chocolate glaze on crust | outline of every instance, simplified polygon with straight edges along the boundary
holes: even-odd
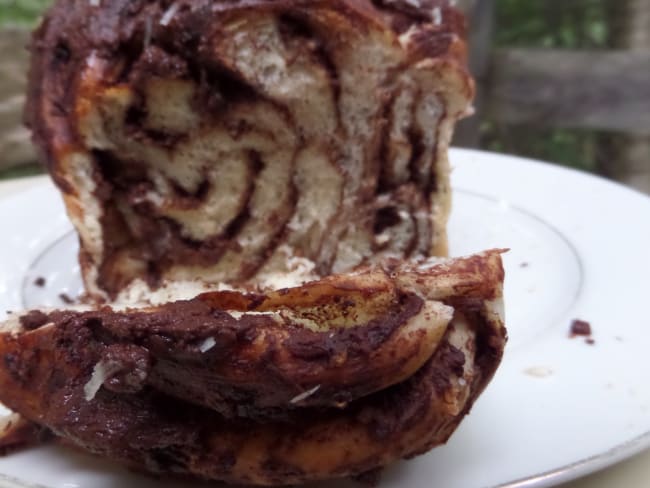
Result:
[[[167,393],[213,409],[225,417],[286,418],[292,409],[306,405],[344,405],[357,398],[384,387],[389,371],[372,361],[378,350],[387,343],[398,327],[403,327],[421,308],[422,300],[413,295],[404,295],[395,305],[393,310],[386,310],[377,318],[350,328],[320,332],[312,331],[289,321],[280,324],[275,316],[243,314],[238,320],[223,311],[213,309],[200,299],[162,305],[159,310],[147,312],[114,312],[108,309],[89,312],[54,312],[48,316],[48,322],[56,324],[56,331],[52,331],[52,342],[70,341],[69,349],[87,351],[94,359],[93,365],[103,360],[113,372],[105,384],[112,391],[136,393],[148,385]],[[138,382],[122,380],[122,372],[130,372],[141,369],[142,380]],[[403,367],[406,358],[395,357],[388,369],[396,371]],[[291,403],[293,399],[317,385],[317,389],[303,401]]]
[[[160,393],[149,386],[136,393],[122,394],[101,388],[90,402],[84,398],[84,383],[94,363],[88,350],[65,347],[53,350],[49,342],[35,343],[26,336],[11,340],[2,337],[0,347],[5,355],[11,354],[30,371],[31,380],[26,383],[0,370],[1,391],[41,388],[27,405],[25,395],[2,398],[7,405],[19,411],[29,419],[45,425],[58,435],[93,453],[130,464],[137,469],[157,473],[168,473],[237,483],[272,484],[293,484],[311,480],[354,475],[379,467],[400,458],[418,455],[446,441],[492,376],[500,359],[504,336],[483,323],[481,319],[470,321],[480,334],[475,357],[465,355],[444,339],[437,351],[421,370],[405,382],[352,402],[344,409],[305,408],[286,412],[284,419],[259,421],[239,417],[226,421],[214,411]],[[474,376],[467,401],[460,412],[447,410],[447,397],[453,394],[451,382],[466,360],[480,365],[480,372]],[[333,456],[322,464],[308,460],[315,450],[321,453],[314,459],[321,460],[325,451]],[[36,356],[25,356],[27,346],[38,352]],[[68,340],[84,341],[76,334]],[[369,446],[360,450],[358,444]]]
[[[293,329],[287,344],[276,339],[270,357],[264,347],[254,352],[272,371],[265,378],[277,377],[285,362],[295,368],[294,377],[333,358],[341,348],[362,358],[366,372],[377,366],[371,355],[406,326],[393,327],[402,313],[407,316],[431,306],[434,299],[454,305],[453,316],[420,366],[404,379],[366,395],[359,391],[339,404],[317,396],[319,389],[311,389],[298,396],[319,398],[317,403],[285,401],[269,409],[257,409],[255,397],[238,398],[241,406],[228,418],[190,391],[170,391],[153,376],[173,379],[175,372],[156,370],[161,360],[194,365],[197,371],[219,370],[221,363],[244,358],[242,350],[263,336],[282,337],[268,317],[260,314],[285,302],[295,310],[324,301],[334,304],[336,292],[354,297],[353,282],[359,274],[329,277],[320,283],[260,296],[231,293],[207,294],[191,301],[173,303],[158,308],[118,312],[105,308],[87,312],[50,312],[47,324],[29,330],[6,327],[0,335],[0,400],[29,420],[50,429],[53,433],[91,452],[155,473],[171,473],[198,478],[264,485],[292,484],[341,476],[353,476],[423,452],[447,440],[492,377],[500,361],[507,336],[499,312],[503,268],[497,251],[483,255],[421,268],[418,273],[393,267],[391,276],[401,292],[380,314],[383,320],[337,330],[331,321],[320,335]],[[366,303],[382,292],[381,281],[375,276],[365,278]],[[224,376],[234,385],[245,365],[235,363]],[[326,374],[332,365],[317,375],[326,387],[335,383]],[[341,375],[354,375],[356,367],[348,362]],[[296,357],[291,352],[294,337],[301,343]],[[210,388],[197,373],[191,380]],[[337,390],[328,391],[329,400],[337,400]],[[412,293],[422,285],[425,296]],[[205,337],[211,337],[213,344],[205,348]],[[261,398],[270,399],[256,383]],[[236,309],[248,311],[235,319]],[[229,315],[217,305],[228,305]],[[369,309],[378,310],[378,303],[371,303]],[[201,354],[214,354],[204,362]],[[410,340],[421,342],[419,335]]]
[[[80,234],[80,260],[87,288],[97,298],[114,298],[137,278],[156,288],[161,282],[201,272],[203,280],[239,283],[251,279],[278,255],[278,248],[287,243],[295,255],[313,260],[320,276],[345,269],[381,252],[406,257],[445,253],[444,229],[449,190],[444,150],[453,121],[463,113],[474,89],[465,68],[464,25],[462,15],[443,1],[404,2],[335,0],[163,1],[118,0],[95,5],[87,0],[58,0],[34,35],[26,120],[52,176],[63,193],[69,213]],[[263,137],[277,145],[266,154],[251,149],[245,158],[250,169],[241,176],[250,183],[240,190],[229,221],[197,236],[184,225],[210,201],[218,178],[205,173],[201,184],[187,184],[163,171],[156,179],[151,173],[158,163],[143,159],[151,147],[164,159],[192,149],[192,139],[215,127],[226,130],[231,142]],[[238,21],[269,18],[277,23],[291,76],[277,86],[299,79],[303,63],[309,69],[318,93],[320,76],[327,80],[334,115],[330,127],[319,129],[284,98],[260,81],[269,67],[246,73],[230,52]],[[376,110],[368,114],[371,136],[345,126],[352,114],[343,112],[342,88],[353,71],[343,62],[343,47],[366,37],[382,42],[394,58],[383,80],[376,80]],[[158,81],[174,81],[193,90],[190,103],[197,128],[148,127],[148,97]],[[304,192],[313,192],[319,185],[300,187],[299,158],[326,165],[333,189],[340,184],[340,192],[327,198],[339,204],[323,222],[295,220]],[[278,185],[279,202],[270,202],[273,208],[261,214],[256,182],[271,163],[268,155],[284,150],[290,179]],[[119,123],[120,140],[105,141],[88,127],[127,100]],[[385,209],[403,217],[393,227],[374,232]],[[251,125],[250,109],[274,114],[268,125]],[[262,243],[252,250],[246,228],[259,219],[251,231]],[[204,162],[209,170],[223,163],[218,159]],[[359,144],[358,154],[349,153],[350,140]],[[409,69],[413,70],[412,81],[399,78]],[[226,271],[219,267],[222,261],[236,263]],[[305,236],[291,237],[303,223]],[[407,243],[399,243],[398,235],[413,235]],[[392,118],[407,117],[410,129]],[[385,172],[394,163],[398,169]]]

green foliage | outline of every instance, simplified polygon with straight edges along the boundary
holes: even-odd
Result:
[[[52,0],[0,0],[0,25],[14,24],[31,25],[36,21],[45,8],[49,6]]]
[[[44,173],[45,171],[42,165],[36,163],[32,164],[14,167],[3,170],[0,170],[0,180],[23,177],[32,176]]]
[[[578,169],[589,171],[597,171],[596,151],[598,135],[595,131],[548,128],[543,128],[532,126],[516,126],[500,127],[488,121],[481,126],[483,147],[491,151],[516,154],[540,160],[554,162]]]
[[[497,16],[496,44],[502,46],[530,46],[554,48],[591,48],[604,46],[607,39],[607,6],[605,0],[496,0]]]
[[[587,49],[607,48],[609,32],[607,0],[496,0],[496,15],[495,44],[500,47],[521,47]],[[482,127],[482,146],[491,150],[518,154],[591,171],[596,171],[599,139],[602,135],[593,131],[547,128],[532,126],[516,126],[500,127],[490,121],[485,121]]]

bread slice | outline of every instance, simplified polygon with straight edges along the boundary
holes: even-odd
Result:
[[[406,264],[396,261],[326,278],[300,287],[259,295],[215,291],[190,300],[141,309],[116,310],[105,306],[86,311],[31,312],[6,325],[0,336],[0,400],[28,420],[89,451],[158,474],[167,473],[242,484],[283,485],[355,475],[420,454],[447,440],[491,379],[501,359],[506,339],[502,307],[503,270],[499,250],[461,259]]]

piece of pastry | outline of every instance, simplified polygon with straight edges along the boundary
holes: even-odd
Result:
[[[117,310],[106,306],[85,311],[33,311],[6,322],[0,335],[0,400],[28,420],[83,449],[152,473],[170,473],[202,479],[262,485],[285,485],[323,479],[357,475],[424,452],[448,439],[493,375],[501,359],[506,338],[502,315],[502,268],[499,250],[465,258],[438,262],[405,263],[395,260],[289,289],[257,295],[228,291],[206,293],[191,300],[140,309]]]
[[[56,437],[91,452],[152,473],[261,485],[283,485],[362,474],[422,453],[447,440],[492,377],[502,357],[506,337],[502,309],[503,271],[499,249],[452,261],[433,258],[447,253],[446,225],[450,203],[448,148],[455,120],[467,113],[474,87],[465,67],[464,18],[447,0],[57,0],[34,36],[26,118],[80,238],[79,260],[91,305],[54,311],[34,310],[7,321],[0,333],[0,401],[23,417],[22,432],[51,431]],[[6,445],[18,445],[30,436],[9,437]]]
[[[446,224],[450,201],[447,150],[455,121],[467,111],[474,87],[465,67],[463,16],[444,0],[351,0],[58,0],[34,36],[26,118],[55,182],[62,191],[69,216],[79,234],[82,271],[87,291],[98,299],[136,298],[167,284],[197,281],[237,286],[300,267],[311,280],[389,256],[407,259],[447,253]]]

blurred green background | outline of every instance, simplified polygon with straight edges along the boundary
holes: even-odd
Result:
[[[51,2],[50,0],[0,0],[0,23],[5,24],[21,24],[28,25],[33,23],[38,16]]]
[[[488,21],[490,25],[489,41],[491,50],[507,48],[542,48],[546,49],[595,50],[650,49],[650,0],[468,0],[464,5],[481,18],[473,18],[472,26],[475,30]],[[479,113],[473,143],[459,141],[461,145],[479,147],[494,151],[521,155],[549,161],[606,175],[634,185],[650,192],[650,127],[646,138],[635,136],[633,141],[625,134],[578,128],[561,128],[526,123],[505,125],[490,119],[489,115]],[[52,0],[0,0],[0,26],[29,26],[35,24],[38,15]],[[22,167],[2,170],[0,176],[13,176],[32,173],[37,170],[32,164]],[[648,86],[650,91],[650,66],[648,66]],[[491,17],[489,21],[485,19],[486,12]],[[640,33],[629,32],[636,28]]]
[[[650,0],[495,0],[493,44],[497,48],[539,48],[581,50],[587,52],[595,51],[650,50]],[[532,125],[499,127],[488,120],[481,124],[481,146],[491,150],[529,156],[603,174],[622,180],[636,177],[627,173],[644,173],[638,185],[646,191],[650,190],[648,179],[650,172],[650,138],[630,138],[623,134],[604,131],[573,129],[557,129]],[[650,65],[646,65],[647,85],[650,94]],[[650,127],[646,127],[646,132],[650,135]]]
[[[607,14],[607,2],[590,0],[497,0],[495,12],[496,17],[493,41],[496,47],[540,47],[544,48],[595,49],[607,47],[610,27]],[[510,127],[504,130],[487,121],[481,127],[481,145],[493,151],[524,155],[590,171],[596,171],[598,166],[598,139],[601,134],[587,130],[540,128],[532,126]]]

